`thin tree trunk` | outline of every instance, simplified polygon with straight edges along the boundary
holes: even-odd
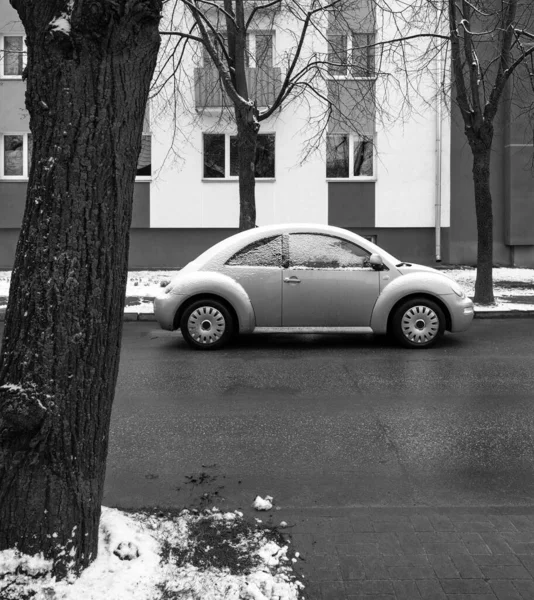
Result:
[[[490,304],[494,302],[492,273],[493,265],[493,216],[492,199],[490,187],[490,165],[491,137],[488,143],[472,143],[471,147],[473,154],[473,173],[478,240],[477,261],[477,271],[474,302],[481,304]]]
[[[255,181],[255,166],[257,139],[259,128],[259,124],[257,120],[257,109],[248,106],[244,108],[236,108],[235,112],[236,116],[238,148],[239,182],[240,208],[240,213],[239,230],[245,230],[256,227]]]
[[[143,117],[159,45],[158,25],[162,0],[75,1],[70,33],[51,33],[48,24],[66,7],[59,1],[10,0],[20,15],[27,34],[28,60],[26,101],[33,138],[33,156],[25,211],[13,269],[0,364],[0,550],[13,547],[30,554],[41,552],[54,560],[54,571],[61,579],[70,568],[77,573],[96,558],[111,410],[118,371],[136,160],[140,151]]]

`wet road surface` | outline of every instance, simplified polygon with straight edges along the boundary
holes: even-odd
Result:
[[[534,504],[534,319],[500,320],[475,320],[469,333],[447,336],[437,348],[421,352],[401,349],[380,338],[342,334],[333,335],[254,334],[241,339],[231,347],[217,352],[191,352],[178,334],[163,332],[152,322],[125,323],[120,372],[113,414],[104,504],[124,507],[189,505],[203,497],[210,506],[248,507],[256,494],[274,496],[278,504],[286,508],[384,506],[513,506]]]

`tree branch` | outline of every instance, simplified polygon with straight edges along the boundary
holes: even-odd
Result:
[[[307,13],[300,36],[299,42],[292,61],[278,95],[273,104],[267,112],[262,115],[264,119],[268,118],[281,105],[282,100],[285,96],[285,92],[291,80],[292,75],[300,56],[306,35],[306,33],[312,17],[316,13],[328,9],[338,4],[342,0],[335,0],[324,7],[322,6]]]
[[[266,9],[277,4],[281,4],[281,0],[272,0],[272,1],[266,4],[261,5],[256,5],[251,12],[248,19],[247,20],[245,26],[245,30],[249,30],[248,29],[253,18],[257,11],[262,9]]]

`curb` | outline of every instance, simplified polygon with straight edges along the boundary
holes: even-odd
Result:
[[[508,311],[475,311],[474,318],[477,319],[509,319],[534,318],[534,310],[526,310],[524,311],[514,310]],[[136,321],[156,322],[154,313],[141,313],[125,312],[123,316],[123,321],[131,322]],[[5,321],[5,309],[0,309],[0,322]]]

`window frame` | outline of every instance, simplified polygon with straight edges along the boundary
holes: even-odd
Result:
[[[29,178],[29,173],[30,167],[28,159],[29,158],[28,153],[29,148],[28,141],[28,136],[31,136],[31,132],[27,131],[23,132],[19,131],[15,132],[11,131],[0,132],[0,180],[5,181],[27,181]],[[5,136],[23,136],[23,166],[22,175],[4,175],[5,165]]]
[[[376,133],[366,136],[357,134],[353,132],[349,133],[345,132],[338,132],[334,131],[327,134],[327,137],[336,135],[349,137],[349,154],[348,158],[349,164],[349,173],[348,177],[330,177],[325,173],[325,175],[327,182],[340,182],[355,181],[362,182],[366,181],[375,182],[377,181],[376,141]],[[373,145],[373,175],[354,175],[353,172],[354,167],[355,143],[364,137],[369,137]],[[328,156],[326,156],[325,165],[325,171],[327,167],[327,162]],[[325,139],[325,145],[327,142]]]
[[[358,267],[307,267],[303,265],[294,265],[293,262],[291,252],[291,240],[292,236],[297,236],[302,235],[326,237],[341,241],[347,244],[351,244],[366,254],[369,259],[372,254],[372,252],[363,248],[351,240],[327,233],[319,232],[307,232],[290,232],[288,237],[287,248],[287,257],[288,265],[287,269],[296,270],[302,269],[303,270],[309,269],[314,270],[332,271],[341,270],[345,271],[352,270],[358,271],[363,270],[374,270],[371,265]]]
[[[372,36],[376,44],[376,31],[367,31],[347,30],[345,31],[333,31],[327,32],[327,56],[329,60],[330,48],[329,36],[344,36],[346,39],[346,45],[344,49],[347,63],[344,74],[331,73],[329,70],[333,65],[327,65],[327,78],[335,80],[377,80],[374,48],[367,48],[367,61],[369,64],[371,53],[373,53],[373,67],[372,72],[368,75],[354,75],[352,66],[353,62],[354,38],[357,35],[363,35]]]
[[[25,49],[25,33],[14,33],[6,33],[0,34],[0,79],[5,80],[22,80],[22,74],[27,65],[27,52]],[[22,40],[22,73],[19,75],[11,75],[5,74],[5,53],[4,38],[7,37],[20,37]]]
[[[235,182],[239,181],[239,175],[230,175],[230,138],[236,136],[237,132],[227,133],[219,133],[205,132],[201,132],[202,137],[201,170],[201,180],[204,182],[226,182],[231,181]],[[204,164],[205,148],[204,143],[205,139],[204,135],[224,135],[224,177],[204,177]],[[272,131],[266,131],[257,135],[270,135],[274,136],[274,177],[255,177],[256,182],[274,182],[276,179],[276,171],[277,165],[276,156],[277,152],[276,143],[276,132]]]

